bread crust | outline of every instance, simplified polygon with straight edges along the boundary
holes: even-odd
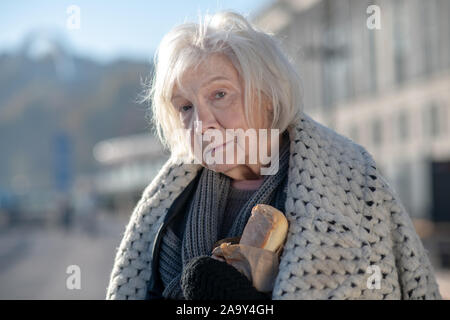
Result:
[[[283,245],[288,231],[288,222],[284,214],[272,206],[263,204],[255,205],[252,210],[251,215],[244,229],[242,236],[240,240],[240,244],[261,248],[275,252]]]

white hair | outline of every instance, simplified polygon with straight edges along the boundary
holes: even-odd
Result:
[[[272,34],[266,33],[253,26],[241,14],[231,11],[224,11],[211,15],[205,15],[203,21],[200,16],[199,23],[184,23],[175,27],[164,36],[154,56],[154,74],[145,99],[151,101],[152,120],[160,140],[173,153],[185,148],[175,133],[178,129],[182,128],[182,124],[174,107],[171,102],[174,85],[181,87],[180,80],[188,68],[197,66],[212,54],[217,53],[224,54],[237,70],[244,84],[244,99],[245,115],[249,124],[254,123],[251,114],[259,114],[261,110],[261,92],[271,99],[273,111],[271,128],[277,128],[282,132],[297,121],[302,108],[301,80],[290,59],[284,53],[279,43]]]

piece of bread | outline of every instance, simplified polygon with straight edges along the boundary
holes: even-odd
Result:
[[[288,222],[284,214],[272,206],[263,204],[255,205],[252,210],[251,215],[244,229],[242,236],[240,240],[240,244],[261,248],[275,252],[283,245],[288,231]]]

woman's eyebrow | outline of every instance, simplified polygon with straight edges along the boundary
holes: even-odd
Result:
[[[210,85],[215,81],[224,80],[230,82],[232,81],[228,78],[223,76],[216,76],[207,80],[202,84],[201,88],[202,88],[206,87]]]
[[[211,84],[212,82],[221,80],[232,81],[228,78],[223,76],[216,76],[209,79],[200,87],[205,87]],[[172,96],[171,101],[176,100],[174,99],[182,98],[182,96],[178,94]]]
[[[225,80],[230,81],[230,79],[226,77],[222,76],[214,76],[216,77],[212,77],[212,78],[207,80],[205,83],[206,84],[210,83],[214,81],[221,80]]]

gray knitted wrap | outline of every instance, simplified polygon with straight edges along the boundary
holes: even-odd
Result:
[[[220,239],[226,238],[229,231],[232,225],[242,208],[251,197],[255,190],[249,190],[237,189],[232,186],[230,186],[227,202],[222,220],[220,224]],[[285,198],[281,205],[284,207]],[[287,173],[286,175],[286,187],[287,185]],[[284,212],[284,210],[281,211]]]
[[[214,243],[219,240],[220,228],[225,214],[226,203],[230,186],[230,180],[227,176],[204,168],[201,174],[193,199],[188,210],[185,232],[180,247],[180,241],[175,233],[168,227],[169,232],[163,236],[160,254],[161,259],[160,264],[161,277],[165,287],[162,294],[165,298],[176,299],[184,299],[180,283],[182,269],[191,259],[203,255],[211,255]],[[241,235],[250,216],[252,207],[259,203],[273,204],[277,207],[285,205],[276,199],[282,199],[283,183],[287,175],[289,156],[289,148],[287,143],[280,153],[279,160],[279,169],[276,174],[266,176],[263,183],[239,211],[230,229],[225,237],[236,237]]]
[[[362,146],[324,126],[303,113],[299,122],[290,128],[290,152],[287,196],[285,205],[289,228],[287,239],[280,260],[279,270],[272,294],[273,299],[442,299],[428,254],[415,230],[410,217],[393,189],[377,168],[372,156]],[[196,175],[201,165],[181,163],[173,158],[166,163],[157,176],[144,191],[131,216],[116,255],[106,295],[106,299],[145,299],[150,278],[152,255],[152,244],[168,210],[175,199]],[[369,277],[373,278],[371,265],[380,271],[380,288],[368,285]]]

